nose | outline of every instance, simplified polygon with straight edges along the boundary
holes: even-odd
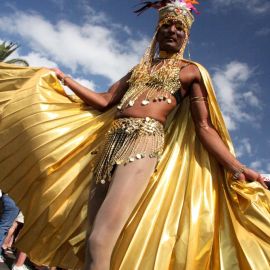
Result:
[[[176,24],[171,24],[168,29],[170,31],[168,32],[174,33],[177,29],[175,25]]]

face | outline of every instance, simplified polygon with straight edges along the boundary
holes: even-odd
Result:
[[[165,51],[167,52],[174,53],[178,52],[181,48],[182,45],[185,38],[185,33],[183,29],[183,26],[181,22],[177,22],[171,21],[170,22],[163,24],[159,29],[157,35],[157,41],[159,45],[159,50]]]

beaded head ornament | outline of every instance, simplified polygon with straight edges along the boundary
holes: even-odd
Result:
[[[196,0],[162,0],[153,2],[149,1],[143,2],[143,6],[134,12],[139,15],[145,11],[150,8],[154,8],[158,10],[159,14],[159,18],[157,28],[153,39],[150,46],[142,60],[142,62],[149,62],[151,63],[156,51],[156,35],[160,27],[165,24],[172,21],[175,22],[179,22],[183,25],[183,29],[185,33],[185,38],[182,45],[181,49],[178,53],[174,55],[174,58],[181,59],[183,58],[184,51],[187,44],[191,27],[194,21],[194,17],[192,11],[198,14],[198,12],[194,5],[199,4]]]

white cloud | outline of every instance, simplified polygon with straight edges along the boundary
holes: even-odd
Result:
[[[42,56],[38,53],[32,52],[26,55],[18,56],[23,59],[24,59],[28,62],[30,66],[41,67],[56,67],[57,65],[56,63],[43,56]]]
[[[92,90],[96,88],[96,86],[94,82],[92,81],[87,80],[87,79],[82,78],[78,77],[80,78],[74,78],[74,80],[86,87],[91,89]]]
[[[108,20],[108,16],[103,12],[102,11],[96,12],[89,4],[87,0],[81,0],[77,2],[79,6],[81,11],[85,14],[84,17],[85,20],[93,24],[106,24]]]
[[[25,55],[21,54],[19,47],[18,49],[11,54],[6,60],[17,58],[19,58],[25,60],[29,63],[30,66],[39,67],[56,67],[57,65],[56,63],[52,61],[38,53],[34,52],[30,52],[30,53]],[[1,44],[1,40],[0,38],[0,42]]]
[[[20,54],[20,50],[19,49],[15,51],[6,59],[19,58],[23,59],[28,62],[30,66],[39,67],[49,67],[47,68],[53,67],[57,67],[56,63],[37,53],[32,52],[26,55],[22,55]],[[85,87],[86,87],[94,91],[95,90],[97,86],[94,82],[81,77],[75,77],[74,80],[76,81]],[[70,95],[74,94],[67,86],[63,86],[66,93]],[[0,38],[0,43],[2,42]]]
[[[255,161],[251,163],[250,166],[252,169],[260,171],[262,170],[263,162],[261,161]]]
[[[92,81],[90,81],[86,79],[79,77],[78,78],[74,78],[75,81],[79,83],[85,87],[86,87],[94,91],[95,91],[96,87],[95,83]],[[63,86],[63,87],[65,91],[68,95],[73,95],[74,93],[73,91],[66,86]]]
[[[96,25],[100,25],[100,24],[108,26],[106,27],[114,30],[112,31],[117,31],[124,32],[129,35],[131,34],[131,30],[128,26],[117,23],[111,21],[107,14],[101,11],[97,12],[89,5],[89,1],[87,0],[80,0],[78,3],[80,9],[84,15],[84,18],[86,22]],[[57,0],[52,0],[55,1]]]
[[[260,102],[259,100],[252,91],[248,91],[248,92],[243,93],[243,98],[246,102],[248,104],[251,106],[255,107],[259,107],[260,106]]]
[[[255,109],[258,111],[260,110],[260,103],[253,89],[257,90],[258,86],[250,84],[251,75],[253,71],[246,63],[242,63],[237,61],[232,61],[224,67],[216,69],[213,76],[213,80],[216,90],[218,99],[220,103],[221,107],[227,126],[230,130],[235,130],[239,126],[236,124],[243,122],[249,122],[254,124],[258,126],[258,115],[251,111]]]
[[[270,160],[264,159],[260,159],[262,160],[257,160],[253,162],[249,165],[249,167],[263,174],[270,174]]]
[[[244,0],[211,0],[212,4],[215,10],[221,10],[229,8],[233,8],[237,7],[243,9],[245,9],[254,14],[260,14],[264,13],[267,14],[270,10],[270,4],[269,0],[248,0],[250,1]]]
[[[104,76],[112,81],[119,79],[122,76],[133,66],[138,62],[148,43],[148,39],[144,37],[136,39],[132,38],[125,29],[124,31],[127,37],[124,41],[117,37],[117,31],[114,31],[115,27],[109,27],[104,24],[97,24],[105,18],[97,13],[95,22],[88,21],[82,25],[77,25],[65,20],[60,21],[54,24],[37,14],[21,12],[17,12],[12,16],[4,16],[0,17],[0,27],[3,32],[15,35],[20,35],[23,40],[28,43],[33,52],[41,55],[45,55],[54,62],[61,63],[65,68],[70,68],[73,72],[81,68],[85,73]]]
[[[256,35],[259,36],[269,36],[270,34],[270,27],[266,27],[262,28],[256,32]]]
[[[236,154],[238,158],[242,157],[243,156],[250,156],[252,152],[252,147],[250,141],[250,139],[248,138],[244,138],[237,144],[236,149]]]

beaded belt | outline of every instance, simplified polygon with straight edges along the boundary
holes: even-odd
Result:
[[[114,165],[125,164],[141,159],[147,156],[151,158],[159,158],[163,151],[164,143],[164,129],[162,124],[156,120],[147,117],[145,118],[123,118],[115,119],[106,135],[104,146],[99,152],[98,162],[95,171],[96,182],[103,184],[111,180],[111,174]]]

